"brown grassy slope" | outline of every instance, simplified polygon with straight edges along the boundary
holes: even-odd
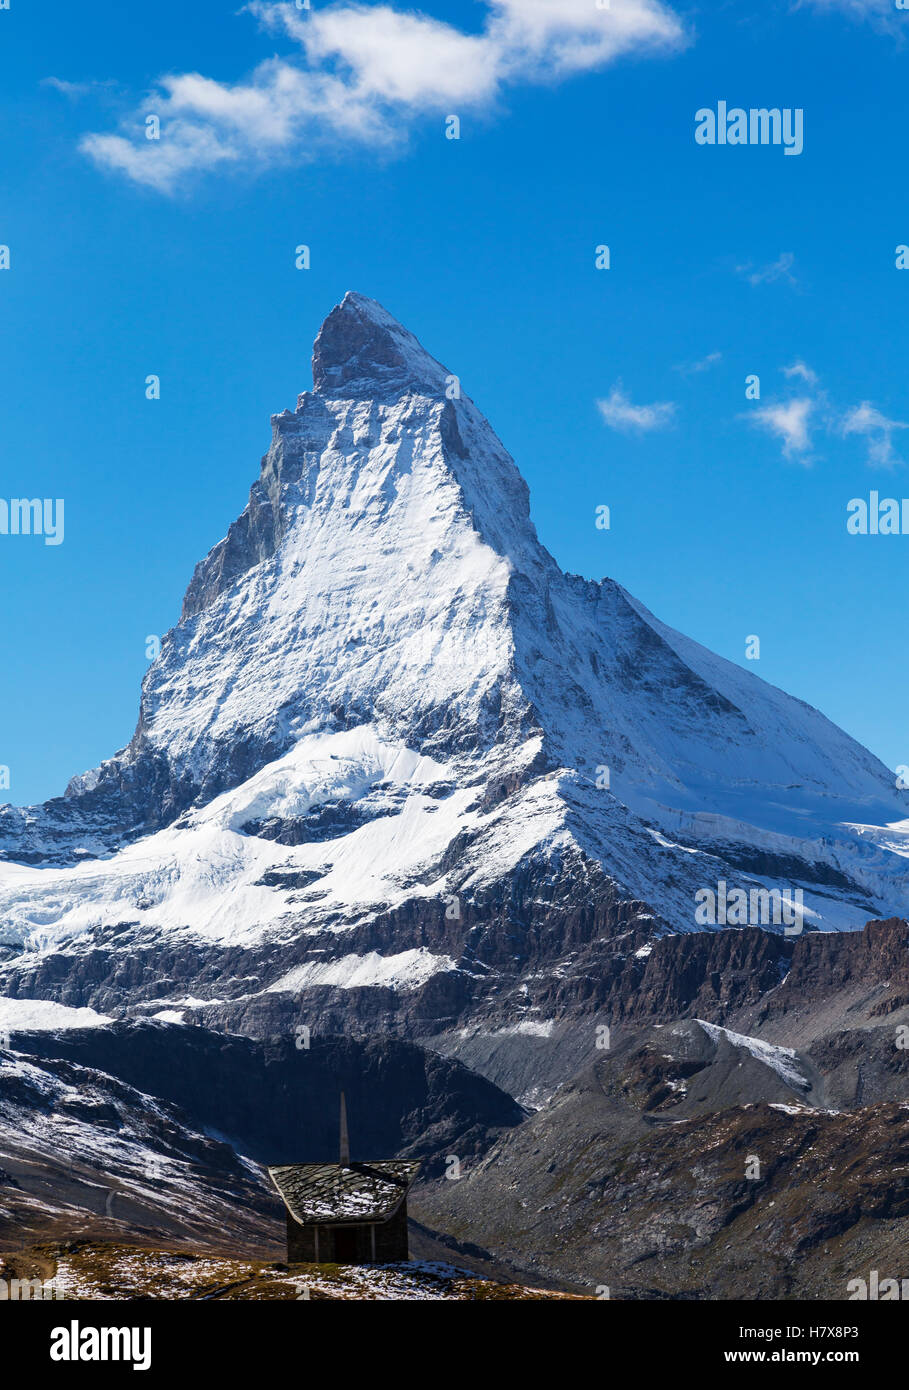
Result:
[[[293,1265],[191,1254],[177,1249],[151,1249],[89,1241],[40,1244],[0,1257],[0,1279],[43,1280],[45,1297],[99,1300],[321,1300],[344,1301],[383,1300],[540,1300],[572,1298],[565,1294],[474,1278],[450,1265],[416,1262],[379,1266]]]

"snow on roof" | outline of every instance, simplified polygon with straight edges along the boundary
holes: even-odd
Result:
[[[269,1177],[294,1219],[302,1225],[344,1222],[384,1221],[392,1216],[404,1198],[420,1167],[419,1162],[387,1160],[346,1165],[334,1163],[285,1165],[268,1168]]]

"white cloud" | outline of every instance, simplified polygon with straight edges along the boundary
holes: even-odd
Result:
[[[85,137],[80,147],[97,162],[164,193],[170,191],[185,174],[223,164],[248,162],[267,163],[291,150],[302,132],[307,132],[311,148],[330,139],[350,139],[382,146],[393,134],[377,110],[368,101],[351,93],[349,87],[334,74],[305,72],[277,58],[261,63],[248,82],[227,85],[193,72],[162,79],[163,96],[147,103],[140,116],[143,131],[134,135],[92,134]],[[157,114],[161,121],[161,140],[145,139],[144,120],[147,114]]]
[[[784,375],[788,378],[798,378],[804,381],[807,385],[812,386],[817,385],[819,379],[817,375],[811,368],[807,366],[803,360],[798,359],[789,366],[781,369]]]
[[[868,441],[868,463],[879,467],[892,468],[901,461],[895,452],[892,438],[894,431],[909,428],[909,424],[887,418],[867,400],[847,412],[840,425],[840,432],[845,436],[855,434],[866,437]]]
[[[480,33],[469,33],[413,10],[397,10],[385,4],[343,3],[306,12],[271,0],[253,0],[246,8],[263,27],[291,39],[299,48],[294,59],[276,57],[261,64],[242,82],[224,83],[195,72],[164,77],[155,93],[119,132],[88,134],[79,146],[98,164],[162,192],[170,192],[189,174],[222,165],[261,167],[282,161],[313,157],[330,144],[355,142],[386,148],[402,142],[416,117],[490,110],[508,84],[562,80],[574,73],[599,68],[624,55],[673,51],[687,42],[681,22],[662,0],[614,0],[603,10],[589,0],[486,0],[486,24]],[[160,116],[161,140],[146,140],[144,122],[146,114]]]
[[[829,436],[845,437],[855,435],[867,439],[868,463],[876,467],[893,468],[901,462],[894,448],[893,437],[895,431],[909,428],[909,423],[888,418],[868,400],[842,413],[830,402],[827,392],[817,389],[820,377],[801,359],[797,359],[789,366],[780,369],[786,377],[804,382],[811,394],[757,408],[742,417],[773,434],[782,441],[784,457],[797,456],[802,463],[810,463],[811,431],[820,431]]]
[[[718,363],[722,360],[722,354],[719,350],[707,354],[704,358],[687,363],[678,364],[672,369],[684,375],[700,374]]]
[[[795,258],[792,252],[782,252],[775,262],[754,270],[751,263],[736,267],[738,273],[745,275],[752,286],[756,286],[763,283],[771,283],[782,279],[793,286],[798,282],[792,271]]]
[[[903,18],[896,10],[895,0],[802,0],[797,8],[809,8],[819,12],[831,13],[838,12],[858,21],[867,21],[879,29],[893,31]]]
[[[769,404],[755,409],[747,418],[782,440],[784,455],[788,458],[798,455],[806,455],[810,447],[809,422],[815,407],[815,401],[806,397],[800,397],[789,401]]]
[[[448,24],[417,13],[397,11],[385,5],[348,4],[338,8],[313,11],[310,18],[284,4],[255,0],[247,8],[266,28],[282,30],[302,45],[313,71],[340,62],[349,74],[346,86],[359,100],[372,99],[423,109],[440,110],[456,100],[471,106],[495,97],[499,79],[495,50],[485,36],[466,34]]]
[[[909,423],[888,418],[867,400],[843,413],[831,402],[827,392],[818,388],[820,379],[817,373],[799,357],[791,364],[780,369],[788,379],[801,381],[811,394],[754,408],[741,417],[781,439],[785,458],[796,457],[805,464],[811,464],[812,432],[821,432],[829,437],[858,435],[867,439],[868,464],[889,469],[901,463],[893,445],[893,433],[898,430],[909,429]]]
[[[660,402],[647,405],[634,405],[624,392],[621,380],[614,384],[608,398],[598,401],[597,405],[607,425],[612,428],[628,432],[649,432],[665,428],[671,423],[675,410],[675,404],[671,402]]]
[[[685,42],[682,25],[666,5],[650,0],[613,0],[607,9],[599,9],[593,0],[487,0],[494,15],[487,31],[491,44],[498,49],[503,71],[545,78],[596,69],[628,53],[676,47]]]
[[[41,85],[50,87],[69,97],[78,97],[86,94],[92,90],[92,83],[75,83],[52,76],[41,79]]]
[[[40,85],[49,87],[72,99],[76,99],[112,88],[116,85],[112,79],[103,80],[92,80],[81,82],[74,82],[52,76],[48,76],[41,79]]]

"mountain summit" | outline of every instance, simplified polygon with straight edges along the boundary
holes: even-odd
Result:
[[[398,397],[406,391],[427,395],[444,394],[449,376],[445,369],[424,350],[416,338],[375,301],[349,291],[324,322],[315,342],[312,362],[315,393],[335,398],[365,396],[372,399],[382,394]]]
[[[909,908],[907,799],[883,764],[817,712],[663,625],[617,583],[564,575],[535,535],[525,481],[462,385],[375,301],[349,293],[322,324],[313,352],[314,389],[272,419],[272,442],[242,515],[194,571],[180,617],[144,678],[139,718],[131,744],[43,807],[0,811],[0,890],[7,993],[34,994],[112,1011],[218,1000],[233,1023],[254,1028],[301,995],[341,1019],[355,997],[364,1008],[450,1019],[479,1008],[537,1011],[586,999],[607,965],[665,932],[697,930],[696,894],[718,886],[803,892],[807,928],[850,928]]]

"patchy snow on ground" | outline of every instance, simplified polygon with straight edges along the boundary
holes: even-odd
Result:
[[[0,996],[0,1034],[18,1031],[53,1030],[100,1026],[112,1022],[110,1018],[87,1007],[69,1007],[52,1001],[40,999],[23,999]]]
[[[417,1260],[392,1264],[358,1265],[299,1265],[267,1264],[165,1251],[89,1245],[74,1253],[59,1252],[55,1277],[50,1282],[57,1298],[111,1301],[142,1297],[158,1300],[282,1300],[401,1301],[503,1299],[574,1299],[579,1297],[515,1284],[505,1285],[478,1278],[473,1272],[446,1263]]]
[[[454,970],[456,963],[450,956],[435,955],[425,948],[415,948],[386,957],[374,951],[362,955],[350,954],[325,962],[313,961],[293,969],[269,987],[269,992],[294,991],[315,985],[332,985],[342,988],[383,985],[402,990],[418,988],[436,972]]]
[[[555,1020],[536,1020],[528,1019],[496,1030],[489,1036],[498,1037],[519,1035],[545,1038],[549,1038],[552,1034],[555,1024]]]
[[[773,1070],[787,1085],[800,1090],[810,1089],[810,1082],[798,1069],[796,1052],[792,1049],[770,1044],[756,1038],[738,1033],[700,1019],[694,1021],[715,1041],[722,1037],[735,1047],[744,1049],[759,1061]]]

